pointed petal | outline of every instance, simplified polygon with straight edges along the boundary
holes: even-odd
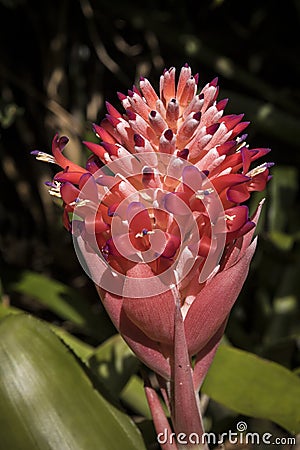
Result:
[[[241,255],[243,255],[246,250],[249,246],[252,240],[253,236],[255,232],[255,228],[254,228],[246,234],[243,238],[243,240],[241,250]],[[254,222],[257,226],[259,219],[262,209],[263,205],[264,205],[265,199],[262,199],[259,204],[256,210],[252,216],[251,218],[251,222]]]
[[[181,96],[188,80],[191,76],[192,75],[191,70],[192,69],[188,66],[183,66],[185,67],[182,67],[180,72],[177,86],[176,97],[179,99]]]
[[[82,173],[86,173],[86,170],[68,159],[62,154],[62,151],[68,142],[68,138],[64,136],[63,135],[60,139],[57,134],[56,134],[53,139],[52,144],[52,153],[58,165],[60,165],[64,170],[68,167],[70,171],[80,172]]]
[[[105,162],[105,160],[104,156],[107,151],[104,147],[104,146],[91,142],[85,141],[83,141],[83,144],[91,151],[103,161]],[[114,144],[109,144],[112,145]]]
[[[158,99],[158,97],[150,82],[145,78],[142,78],[140,81],[140,87],[148,105],[153,109],[155,109],[156,103],[156,102]]]
[[[66,182],[61,186],[60,191],[62,198],[65,203],[69,205],[71,203],[75,202],[78,197],[79,197],[80,193],[79,189],[76,188],[72,183],[68,182]]]
[[[141,202],[132,202],[128,205],[127,212],[127,217],[129,225],[130,231],[135,235],[140,233],[144,230],[150,231],[152,228],[151,222],[148,211],[145,207]]]
[[[226,217],[226,223],[227,233],[231,233],[238,230],[247,222],[248,218],[248,210],[247,206],[243,205],[239,206],[238,206],[231,208],[230,208],[225,211]]]

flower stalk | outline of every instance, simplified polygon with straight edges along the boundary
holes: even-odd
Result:
[[[175,291],[175,302],[176,304],[174,325],[175,323],[174,338],[174,355],[172,367],[171,410],[172,414],[172,420],[176,436],[183,432],[188,436],[196,435],[201,438],[204,432],[198,396],[198,392],[194,391],[193,373],[187,347],[183,320],[180,307],[180,298],[177,291]],[[203,444],[200,448],[208,448]],[[178,447],[180,450],[180,443]]]

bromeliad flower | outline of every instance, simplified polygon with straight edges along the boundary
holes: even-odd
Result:
[[[49,184],[51,194],[62,197],[64,205],[64,226],[73,233],[75,247],[80,261],[95,283],[103,303],[114,324],[128,344],[141,360],[158,374],[161,387],[169,405],[174,432],[197,433],[200,437],[203,431],[197,393],[206,374],[223,333],[229,313],[245,281],[256,244],[252,239],[261,206],[251,218],[245,203],[253,191],[262,191],[268,182],[270,162],[252,168],[252,163],[268,153],[270,149],[260,148],[250,149],[246,142],[247,134],[240,135],[249,124],[243,120],[243,115],[222,115],[228,99],[217,101],[218,92],[217,79],[207,84],[197,93],[198,75],[193,76],[190,67],[183,66],[176,84],[174,67],[165,71],[160,80],[160,95],[156,93],[148,80],[141,77],[139,90],[135,86],[126,95],[117,93],[125,111],[121,113],[107,102],[107,118],[93,128],[100,143],[83,142],[91,153],[84,169],[70,161],[62,154],[68,138],[55,136],[52,145],[52,156],[39,152],[34,152],[37,158],[58,164],[62,169]],[[153,390],[148,386],[146,390],[158,432],[169,424],[156,412],[159,407]]]

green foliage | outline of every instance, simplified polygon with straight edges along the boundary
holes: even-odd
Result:
[[[300,411],[299,407],[300,389],[300,380],[298,376],[280,365],[260,358],[253,354],[223,345],[218,348],[216,356],[203,385],[203,391],[213,399],[242,414],[271,420],[293,433],[300,433]]]
[[[52,279],[44,275],[28,271],[24,271],[19,274],[16,281],[9,282],[6,290],[24,294],[36,300],[49,310],[62,319],[70,322],[79,328],[81,332],[99,339],[103,339],[110,330],[105,322],[105,318],[95,316],[92,311],[87,301],[80,295],[78,291],[62,283]]]
[[[106,386],[111,393],[118,398],[121,392],[133,374],[137,371],[139,364],[138,360],[126,344],[119,335],[115,335],[105,342],[91,353],[87,359],[87,363],[90,368],[96,375]]]
[[[30,316],[20,315],[12,315],[0,321],[0,412],[2,423],[1,444],[3,448],[18,450],[51,449],[55,450],[60,449],[85,450],[92,448],[98,448],[110,450],[123,448],[129,450],[145,448],[139,432],[129,417],[106,400],[92,383],[87,373],[64,344],[44,324]]]

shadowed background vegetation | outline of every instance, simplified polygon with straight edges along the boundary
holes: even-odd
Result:
[[[157,89],[159,76],[163,69],[172,66],[179,68],[186,62],[200,75],[200,87],[218,75],[220,84],[220,98],[230,98],[226,113],[245,113],[246,120],[250,120],[248,143],[253,147],[272,147],[267,159],[276,163],[267,191],[253,197],[249,206],[252,211],[260,198],[267,197],[259,227],[259,247],[252,264],[250,274],[229,321],[226,337],[229,344],[273,361],[299,374],[300,360],[300,282],[300,199],[299,195],[300,137],[300,42],[297,32],[300,26],[300,0],[286,0],[284,4],[275,2],[214,0],[199,2],[170,0],[149,2],[88,0],[69,0],[38,2],[26,0],[0,0],[0,90],[0,167],[1,189],[0,216],[0,248],[2,307],[14,307],[28,312],[78,337],[83,342],[96,348],[115,332],[102,308],[92,284],[77,261],[70,237],[62,226],[60,205],[49,196],[44,182],[51,179],[55,171],[50,165],[36,162],[29,152],[36,149],[49,152],[53,135],[58,132],[71,138],[65,154],[78,163],[83,163],[88,155],[80,141],[94,139],[91,124],[104,118],[106,99],[118,108],[117,91],[126,92],[143,74]],[[207,426],[217,432],[227,429],[241,416],[211,400],[206,411]],[[276,432],[286,434],[284,429],[254,416],[250,421],[255,430],[276,428]],[[144,409],[136,410],[137,401],[124,394],[123,402],[129,414],[142,416]],[[91,368],[98,371],[97,357],[92,357]],[[130,374],[135,377],[137,369],[136,363]]]

